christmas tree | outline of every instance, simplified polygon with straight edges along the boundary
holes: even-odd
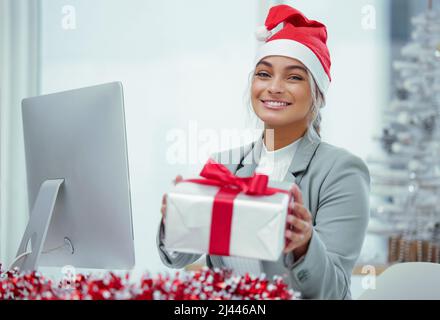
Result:
[[[411,41],[402,48],[400,59],[392,64],[398,75],[393,99],[383,116],[383,130],[377,138],[380,151],[368,158],[372,181],[372,196],[371,201],[372,217],[390,226],[386,232],[389,237],[389,262],[420,261],[440,262],[440,56],[440,11],[433,8],[432,1],[429,1],[429,10],[411,19],[413,30],[411,36]]]

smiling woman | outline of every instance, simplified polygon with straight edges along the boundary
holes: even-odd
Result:
[[[311,73],[299,60],[288,57],[280,56],[270,56],[257,63],[252,83],[251,92],[251,99],[253,108],[256,114],[265,123],[265,129],[271,129],[278,128],[278,132],[282,131],[295,132],[296,137],[294,141],[303,136],[308,127],[312,128],[311,133],[319,136],[321,115],[320,110],[324,105],[324,99]],[[275,150],[284,147],[283,143],[280,140],[281,144],[273,146]]]
[[[303,298],[322,299],[351,299],[350,280],[352,271],[361,249],[369,219],[369,188],[370,178],[368,169],[362,160],[345,150],[321,141],[319,134],[320,110],[324,105],[326,92],[331,80],[330,73],[330,55],[327,45],[327,28],[321,23],[307,18],[299,11],[287,5],[279,5],[271,8],[265,23],[266,32],[262,33],[265,42],[257,52],[251,88],[251,99],[253,110],[258,118],[265,124],[261,138],[249,145],[215,154],[213,158],[224,165],[238,177],[249,177],[256,173],[266,174],[270,180],[293,183],[291,191],[294,201],[289,207],[285,232],[285,247],[280,259],[276,262],[237,257],[206,255],[207,264],[211,267],[228,267],[241,274],[249,273],[257,275],[264,273],[269,277],[277,275],[285,278],[293,289],[300,292]],[[163,223],[159,230],[157,241],[160,255],[166,265],[175,268],[180,268],[197,260],[201,255],[166,251],[163,244],[164,228]],[[226,162],[238,153],[243,153],[239,163]],[[282,23],[282,29],[273,35],[269,32]],[[164,220],[166,212],[166,196],[161,210]]]

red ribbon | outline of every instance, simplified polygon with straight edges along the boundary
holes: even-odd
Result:
[[[201,171],[200,176],[206,179],[188,179],[182,181],[206,185],[218,186],[219,190],[216,194],[214,199],[212,211],[212,217],[210,233],[209,254],[225,256],[229,256],[233,210],[233,203],[238,194],[243,193],[250,196],[267,196],[279,193],[283,193],[290,194],[285,190],[268,187],[268,175],[256,174],[250,177],[237,177],[224,166],[211,159],[209,159]]]

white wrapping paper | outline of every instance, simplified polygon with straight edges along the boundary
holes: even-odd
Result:
[[[284,193],[279,193],[269,196],[249,196],[241,193],[235,198],[234,202],[231,231],[230,250],[230,256],[245,257],[273,261],[278,260],[285,245],[285,233],[289,196]],[[174,186],[171,191],[167,193],[167,210],[165,222],[165,236],[164,243],[167,250],[188,253],[209,254],[209,247],[212,211],[214,198],[220,187],[201,185],[189,182],[182,182]],[[290,190],[291,184],[282,182],[269,182],[269,186],[286,190]]]

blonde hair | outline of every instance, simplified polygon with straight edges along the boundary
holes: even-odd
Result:
[[[325,98],[318,86],[311,72],[307,68],[307,70],[312,98],[312,104],[310,109],[310,113],[312,114],[311,120],[309,123],[309,128],[312,129],[308,131],[309,138],[311,138],[309,134],[316,135],[320,138],[321,122],[322,118],[321,114],[321,110],[325,105]]]
[[[313,140],[315,138],[320,138],[321,124],[322,117],[321,114],[321,110],[325,105],[325,98],[318,86],[311,72],[307,68],[307,71],[311,93],[312,98],[312,102],[309,113],[311,116],[308,127],[309,129],[306,134],[306,135],[309,140]],[[245,103],[247,107],[248,115],[248,119],[251,123],[251,126],[255,128],[264,129],[264,124],[256,115],[252,106],[251,95],[251,91],[252,79],[256,71],[254,70],[249,73],[248,79],[248,85],[244,97]]]

